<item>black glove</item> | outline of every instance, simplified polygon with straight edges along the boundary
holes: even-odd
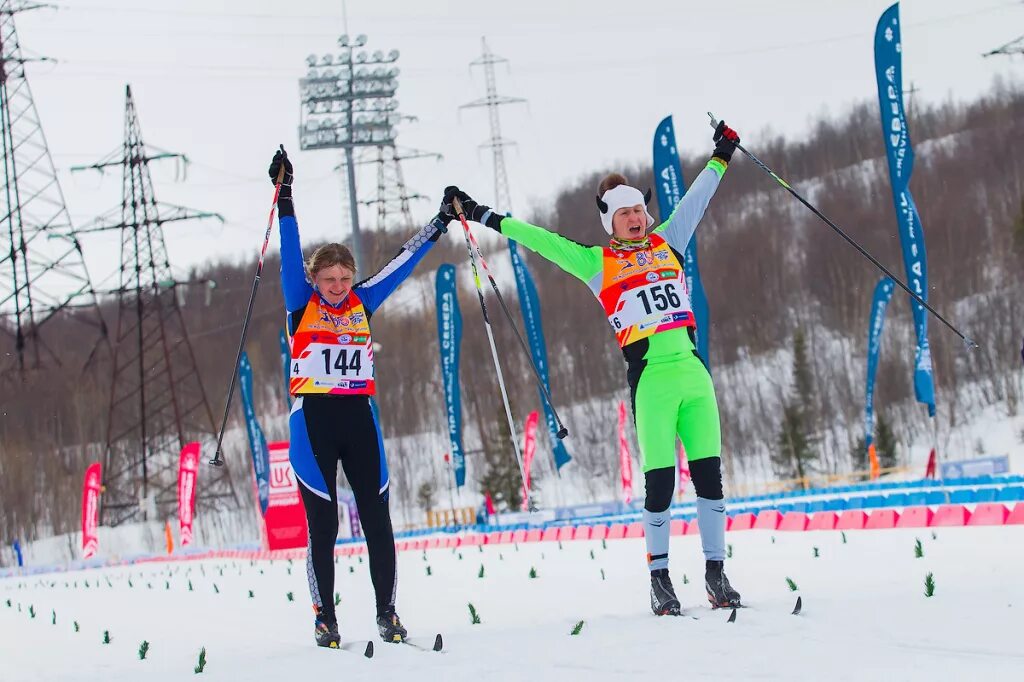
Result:
[[[479,204],[466,193],[462,191],[456,186],[450,186],[445,189],[444,197],[441,208],[442,213],[456,217],[456,211],[454,205],[454,199],[458,199],[464,214],[467,220],[474,221],[500,232],[500,226],[503,216],[493,210],[488,206]]]
[[[272,182],[276,185],[278,181],[278,177],[283,166],[284,170],[284,174],[281,180],[282,186],[291,186],[294,178],[293,173],[293,167],[282,145],[275,153],[269,168],[268,172]]]
[[[740,141],[740,139],[736,131],[726,125],[724,121],[720,121],[717,126],[713,135],[713,140],[716,144],[713,156],[721,159],[728,163],[731,159],[732,155]]]
[[[277,184],[282,167],[284,171],[278,195],[278,211],[281,216],[295,216],[292,199],[291,186],[294,178],[292,165],[283,146],[281,144],[279,150],[276,151],[268,170],[269,175],[272,183]]]

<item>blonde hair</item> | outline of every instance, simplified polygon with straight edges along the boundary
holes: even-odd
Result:
[[[310,257],[306,265],[310,277],[315,279],[317,273],[325,268],[336,265],[340,265],[356,273],[356,265],[354,257],[350,249],[345,245],[338,243],[328,243],[317,248]]]
[[[598,198],[602,197],[605,192],[621,185],[629,185],[627,178],[623,174],[617,173],[611,173],[603,178],[600,183],[598,189]]]

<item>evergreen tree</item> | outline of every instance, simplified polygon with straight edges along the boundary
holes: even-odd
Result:
[[[889,422],[885,417],[884,413],[880,413],[877,417],[875,443],[876,451],[881,469],[890,468],[897,466],[897,440]]]
[[[417,500],[420,506],[425,512],[429,512],[434,507],[436,491],[433,481],[424,481],[419,487],[417,491]]]
[[[783,405],[783,415],[777,440],[778,448],[772,458],[776,473],[783,478],[806,478],[811,471],[816,454],[813,449],[813,439],[811,432],[809,415],[813,405],[813,381],[803,331],[798,328],[794,336],[793,383],[796,393],[795,397],[786,399]]]
[[[500,511],[519,511],[522,501],[522,478],[510,437],[507,419],[503,409],[499,409],[498,419],[490,423],[490,428],[483,439],[484,463],[484,470],[479,480],[480,488],[491,493],[496,508]]]

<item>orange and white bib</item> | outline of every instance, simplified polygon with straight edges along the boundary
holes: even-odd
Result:
[[[324,304],[317,292],[313,294],[291,339],[291,351],[289,391],[294,396],[306,394],[375,395],[373,352],[368,317],[361,301],[355,291],[350,291],[344,307],[336,309]]]
[[[618,251],[605,246],[601,289],[598,297],[621,347],[663,331],[683,327],[696,327],[685,281],[683,266],[663,237],[650,235],[650,249],[631,251]]]

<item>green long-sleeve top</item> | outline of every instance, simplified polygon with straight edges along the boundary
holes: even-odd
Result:
[[[586,283],[596,297],[600,294],[603,278],[604,259],[602,246],[581,244],[544,228],[510,217],[501,220],[500,232],[553,263],[566,272]],[[727,167],[725,162],[716,157],[711,159],[691,185],[668,219],[649,232],[663,237],[682,264],[683,254],[723,176]],[[627,345],[622,349],[627,361],[668,361],[693,354],[695,348],[686,328],[677,328],[661,332]],[[616,249],[613,242],[609,248]]]

